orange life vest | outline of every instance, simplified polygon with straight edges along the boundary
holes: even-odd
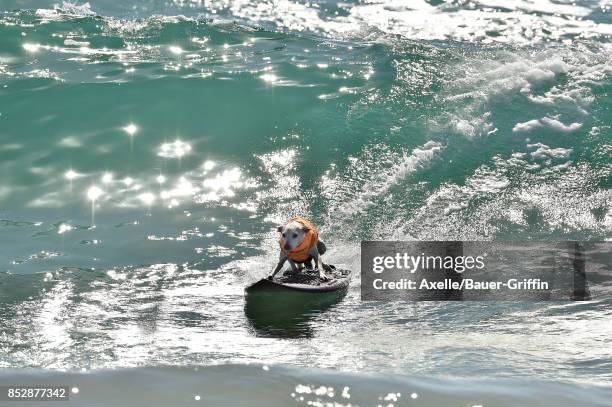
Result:
[[[290,250],[285,249],[284,246],[285,242],[281,234],[279,241],[280,247],[284,254],[291,260],[298,263],[304,263],[309,257],[309,250],[318,243],[318,233],[312,223],[306,219],[299,216],[294,216],[286,223],[296,222],[310,229],[305,233],[303,242],[295,248]]]

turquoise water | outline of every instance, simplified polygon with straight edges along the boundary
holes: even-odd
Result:
[[[553,304],[382,304],[360,302],[358,275],[345,299],[324,312],[306,313],[284,332],[262,332],[244,313],[243,287],[270,272],[278,252],[274,227],[296,212],[312,219],[330,248],[329,261],[358,271],[360,239],[569,239],[606,240],[612,236],[611,148],[612,5],[606,1],[450,1],[301,2],[98,0],[85,4],[11,0],[2,2],[0,18],[0,340],[0,366],[7,369],[34,368],[44,378],[56,377],[54,370],[89,371],[82,380],[102,381],[108,369],[174,366],[168,375],[173,386],[183,379],[180,366],[219,365],[213,372],[229,380],[237,366],[262,362],[297,377],[283,384],[287,396],[297,384],[313,384],[320,373],[306,368],[329,368],[324,380],[361,384],[372,376],[343,377],[353,371],[373,374],[376,391],[364,395],[360,405],[376,405],[367,397],[411,387],[412,380],[437,382],[431,393],[447,394],[450,405],[468,403],[457,394],[488,391],[485,405],[507,405],[508,394],[522,400],[527,379],[542,405],[573,405],[572,399],[590,395],[584,404],[604,405],[611,379],[612,352],[606,345],[610,335],[612,300],[596,296],[589,303]],[[565,400],[553,402],[556,386],[568,384]],[[245,403],[229,392],[218,395],[227,403]],[[457,390],[454,379],[470,379]]]

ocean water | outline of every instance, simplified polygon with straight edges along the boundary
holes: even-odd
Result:
[[[360,239],[565,240],[609,240],[612,235],[612,97],[612,4],[609,0],[399,1],[98,0],[75,3],[40,0],[3,0],[0,6],[0,362],[2,382],[36,383],[63,382],[80,388],[74,404],[107,405],[110,390],[117,392],[114,404],[205,405],[388,405],[609,405],[612,398],[612,299],[596,292],[591,301],[571,303],[361,303],[356,275],[345,299],[324,309],[308,309],[270,331],[245,312],[244,287],[272,270],[278,253],[274,227],[295,213],[311,218],[329,247],[328,261],[358,271]]]

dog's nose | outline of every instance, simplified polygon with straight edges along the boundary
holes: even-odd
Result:
[[[286,250],[290,250],[291,248],[291,247],[287,241],[284,245],[284,247]]]

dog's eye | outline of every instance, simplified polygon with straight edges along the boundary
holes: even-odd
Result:
[[[297,238],[298,235],[295,233],[293,234],[293,238]]]
[[[282,233],[282,236],[285,237],[286,237],[286,233]]]

